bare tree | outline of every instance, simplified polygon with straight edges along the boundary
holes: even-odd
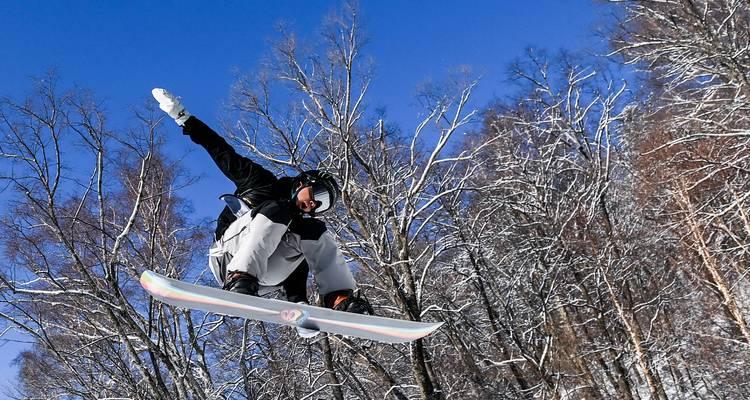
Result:
[[[479,114],[470,103],[478,81],[460,72],[420,89],[418,98],[423,110],[411,127],[395,126],[384,113],[368,108],[368,92],[374,80],[357,9],[348,5],[328,20],[319,42],[307,42],[285,31],[260,70],[235,82],[227,128],[235,144],[276,172],[290,174],[317,167],[334,172],[342,181],[343,201],[327,221],[356,273],[362,290],[382,316],[446,322],[439,332],[410,344],[390,345],[324,335],[307,342],[286,328],[169,307],[148,298],[136,281],[145,268],[206,285],[204,253],[208,238],[186,218],[189,208],[178,192],[189,180],[163,151],[159,125],[148,109],[137,114],[138,126],[122,133],[109,127],[103,108],[83,92],[59,92],[55,78],[41,81],[32,97],[22,102],[4,100],[0,109],[2,181],[12,192],[2,219],[2,247],[7,259],[0,269],[0,317],[6,332],[17,331],[29,336],[36,346],[21,355],[21,398],[197,398],[201,399],[330,398],[343,399],[542,398],[702,399],[747,397],[748,295],[748,240],[750,233],[747,96],[748,5],[738,1],[626,1],[623,21],[612,31],[613,58],[645,69],[647,95],[636,99],[626,84],[575,54],[552,58],[534,51],[511,68],[519,92]]]
[[[324,44],[320,50],[300,44],[294,35],[286,34],[276,48],[268,68],[236,83],[234,105],[241,119],[234,136],[237,143],[281,170],[291,171],[309,168],[324,168],[335,172],[343,181],[343,211],[329,220],[347,255],[357,267],[361,283],[380,314],[419,321],[438,317],[439,313],[433,304],[441,290],[440,260],[453,245],[442,241],[441,227],[445,214],[441,200],[469,190],[469,178],[476,169],[469,167],[482,146],[462,152],[451,150],[450,139],[468,128],[477,112],[467,107],[476,81],[458,76],[443,86],[425,88],[421,96],[425,113],[410,135],[401,135],[380,116],[368,114],[365,106],[371,75],[367,60],[363,60],[361,29],[356,10],[350,7],[343,15],[332,18],[323,34]],[[347,368],[366,368],[374,378],[386,385],[379,388],[354,376],[348,377],[369,390],[383,390],[383,395],[406,399],[413,391],[421,398],[442,398],[446,390],[441,383],[443,372],[435,369],[431,342],[440,339],[417,340],[408,347],[379,345],[372,349],[351,341],[330,343],[333,353],[348,352]],[[275,98],[287,100],[288,107],[280,108]],[[404,354],[408,357],[408,363],[396,361]],[[343,371],[336,379],[343,381]]]
[[[482,173],[476,187],[481,189],[469,214],[454,213],[465,252],[455,264],[475,301],[473,307],[479,314],[464,312],[455,316],[482,322],[496,344],[495,359],[482,360],[488,368],[500,368],[519,393],[554,398],[601,397],[638,398],[641,376],[653,398],[667,398],[659,371],[666,345],[651,337],[652,326],[672,297],[671,278],[657,260],[646,257],[654,245],[648,221],[642,220],[636,211],[630,158],[621,137],[632,115],[625,85],[602,77],[601,70],[576,64],[570,56],[554,61],[544,55],[531,53],[526,60],[515,65],[512,73],[524,87],[518,98],[497,107],[488,113],[483,134],[494,139],[482,159]]]
[[[745,379],[739,367],[744,361],[748,343],[747,248],[748,238],[745,226],[747,212],[746,195],[748,187],[747,95],[750,60],[747,55],[750,9],[744,1],[636,1],[627,3],[624,18],[613,34],[613,54],[621,56],[626,62],[643,69],[649,81],[651,94],[642,107],[644,119],[627,134],[640,155],[635,167],[640,177],[644,203],[655,212],[651,216],[669,229],[675,256],[674,262],[688,291],[692,294],[682,306],[675,309],[674,333],[682,340],[675,342],[675,354],[689,361],[691,372],[678,379],[698,397],[702,393],[741,398],[747,395],[739,382]],[[717,353],[724,354],[720,363],[710,360]]]
[[[20,355],[21,398],[227,398],[227,384],[240,375],[235,355],[222,360],[219,355],[226,350],[217,338],[231,332],[220,317],[170,308],[152,301],[139,286],[138,277],[145,268],[176,277],[203,280],[190,269],[207,238],[185,218],[189,205],[177,195],[177,190],[188,182],[175,163],[163,156],[156,123],[150,112],[139,114],[139,126],[123,133],[109,129],[105,113],[92,97],[80,91],[59,92],[57,79],[50,77],[38,81],[34,94],[26,102],[3,101],[1,115],[3,179],[14,190],[2,219],[2,246],[6,255],[0,273],[4,333],[16,331],[28,336],[35,346]]]

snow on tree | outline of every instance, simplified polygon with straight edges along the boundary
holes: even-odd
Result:
[[[378,314],[405,319],[446,322],[437,333],[409,344],[380,344],[334,336],[304,342],[289,329],[174,308],[150,300],[137,284],[140,272],[149,269],[189,281],[211,284],[203,273],[209,228],[192,225],[181,188],[191,180],[161,150],[164,140],[176,140],[149,109],[140,111],[131,130],[113,129],[93,96],[80,91],[60,92],[56,79],[44,79],[27,101],[4,100],[0,109],[2,182],[12,189],[12,200],[2,214],[0,287],[2,327],[25,333],[36,346],[20,355],[21,397],[99,398],[103,397],[233,399],[294,398],[426,399],[469,398],[546,399],[621,398],[625,399],[746,398],[748,329],[748,188],[747,55],[749,6],[741,1],[624,1],[621,21],[608,33],[613,52],[606,62],[636,66],[644,80],[627,82],[589,57],[532,52],[511,67],[516,93],[479,110],[471,97],[480,81],[460,72],[421,89],[417,98],[424,110],[410,126],[398,126],[370,104],[369,89],[375,82],[356,8],[349,7],[329,20],[319,40],[305,41],[284,30],[262,67],[235,82],[224,129],[235,145],[276,172],[290,175],[313,167],[331,170],[342,181],[343,199],[337,211],[325,217]]]

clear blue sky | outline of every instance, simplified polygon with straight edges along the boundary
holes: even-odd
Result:
[[[235,70],[250,71],[268,49],[268,40],[275,38],[275,25],[280,21],[287,21],[301,37],[316,34],[325,15],[340,6],[340,2],[328,0],[260,1],[221,0],[211,1],[170,0],[156,1],[7,0],[0,4],[0,95],[19,99],[31,89],[30,78],[55,69],[66,87],[76,85],[93,90],[105,103],[113,122],[126,121],[132,108],[149,100],[151,87],[165,87],[180,95],[191,112],[210,124],[216,122],[222,103],[226,100]],[[555,51],[563,48],[575,51],[602,47],[594,33],[609,10],[592,0],[561,0],[515,1],[487,0],[460,2],[448,0],[414,1],[361,1],[360,7],[369,42],[365,50],[375,61],[377,75],[371,90],[371,105],[386,108],[389,118],[407,132],[417,125],[417,110],[412,99],[417,85],[429,79],[440,80],[453,68],[465,64],[484,77],[475,97],[475,106],[482,107],[494,98],[508,94],[505,81],[508,64],[530,46]],[[180,135],[177,126],[164,125],[173,130],[175,154],[191,152],[191,171],[205,177],[191,196],[198,217],[213,216],[218,210],[217,195],[233,189],[215,169],[208,158]],[[0,348],[0,386],[12,379],[16,370],[8,365],[18,352],[19,345],[11,343]]]

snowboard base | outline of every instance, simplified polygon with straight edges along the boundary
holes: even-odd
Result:
[[[191,284],[170,278],[151,271],[146,271],[141,275],[140,283],[151,296],[160,301],[174,306],[284,325],[389,343],[402,343],[412,341],[426,336],[438,329],[443,323],[434,323],[402,320],[377,316],[349,313],[314,306],[234,293],[215,288]]]

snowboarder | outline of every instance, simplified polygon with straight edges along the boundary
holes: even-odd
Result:
[[[227,205],[218,218],[214,242],[209,252],[209,265],[217,281],[228,291],[257,296],[261,287],[283,286],[289,302],[307,302],[307,276],[311,269],[325,306],[340,311],[373,314],[372,308],[366,300],[353,294],[357,284],[331,234],[327,232],[325,223],[314,216],[331,210],[340,194],[340,189],[333,176],[327,172],[314,170],[304,172],[295,177],[277,177],[253,161],[240,155],[219,135],[204,123],[190,114],[176,97],[164,89],[156,88],[151,91],[161,108],[183,129],[183,133],[206,150],[219,168],[236,186],[235,194],[221,196]]]

